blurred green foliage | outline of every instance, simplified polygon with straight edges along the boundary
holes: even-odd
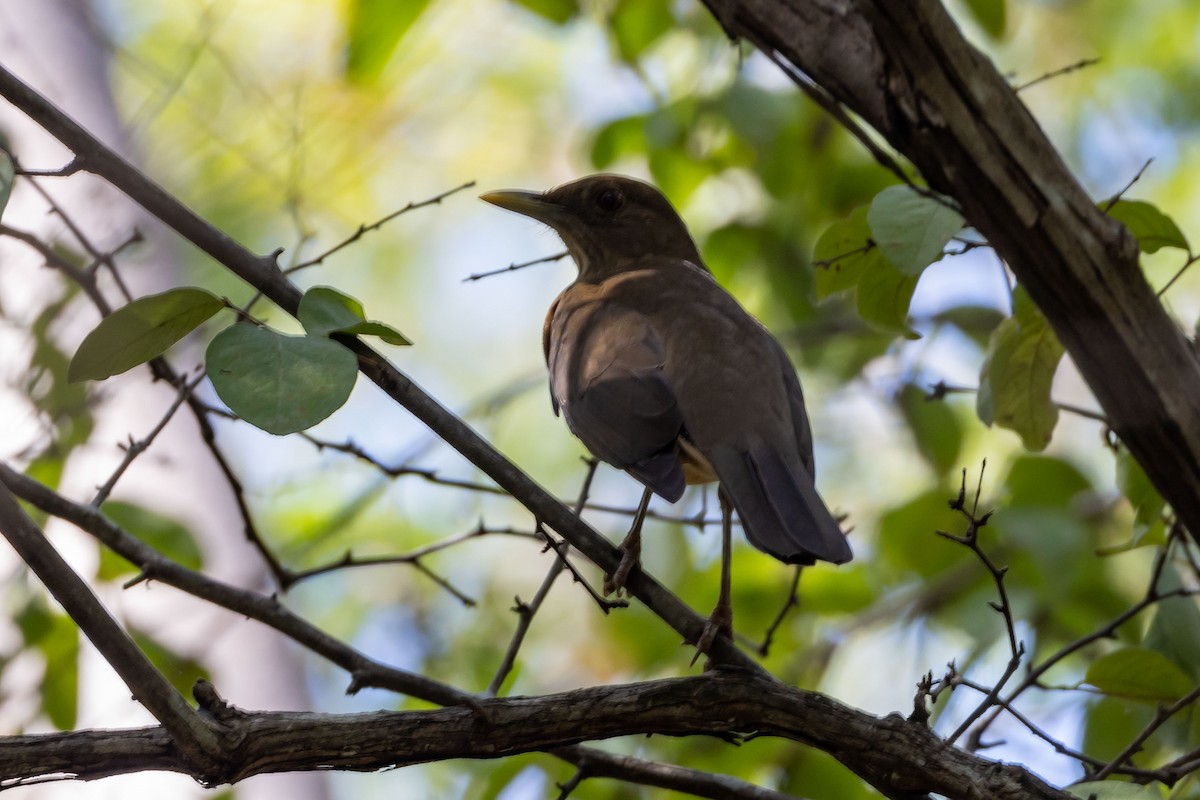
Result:
[[[965,481],[969,508],[986,457],[978,512],[995,512],[980,532],[980,547],[1008,571],[1005,578],[1027,660],[1036,664],[1124,613],[1144,596],[1170,513],[1141,469],[1122,448],[1110,449],[1102,423],[1068,413],[1060,403],[1093,407],[1038,309],[965,224],[971,221],[899,184],[849,136],[743,45],[733,45],[698,5],[664,0],[453,0],[399,4],[354,0],[338,16],[266,3],[207,33],[203,53],[170,95],[145,64],[178,67],[188,15],[147,15],[134,2],[117,3],[141,23],[118,30],[117,101],[143,143],[150,171],[236,237],[264,253],[286,243],[293,264],[393,209],[476,176],[484,189],[522,179],[546,186],[592,170],[626,171],[654,180],[683,212],[712,271],[786,343],[802,370],[817,439],[821,489],[837,508],[848,512],[856,561],[842,568],[817,566],[802,572],[797,606],[783,619],[763,662],[784,678],[881,713],[911,710],[915,680],[953,660],[962,674],[987,685],[1008,659],[1005,625],[984,566],[965,548],[936,534],[962,535],[966,522],[948,505]],[[1102,63],[1028,88],[1023,95],[1095,196],[1110,196],[1132,176],[1129,158],[1163,157],[1109,213],[1134,232],[1154,285],[1163,286],[1190,251],[1184,232],[1200,223],[1199,160],[1188,136],[1200,129],[1200,72],[1191,58],[1200,12],[1181,0],[1148,15],[1140,3],[1105,3],[1105,14],[1080,4],[967,0],[951,6],[972,39],[1023,81],[1099,54]],[[404,351],[405,366],[562,497],[573,498],[583,477],[578,446],[551,415],[540,376],[539,325],[549,298],[570,279],[569,272],[491,279],[478,291],[457,281],[472,272],[544,253],[524,253],[509,232],[456,198],[341,252],[314,280],[366,300],[378,318],[392,320],[420,346]],[[534,542],[486,533],[422,562],[477,602],[469,608],[427,577],[401,565],[345,572],[304,582],[288,599],[331,633],[445,681],[481,691],[491,680],[516,624],[512,596],[529,600],[551,562]],[[532,528],[531,521],[508,501],[414,478],[385,481],[367,464],[298,447],[268,458],[275,440],[251,439],[239,463],[268,541],[300,570],[342,557],[407,551],[488,524]],[[1098,640],[1071,652],[1016,704],[1070,745],[1103,760],[1119,753],[1154,715],[1149,702],[1170,701],[1193,687],[1200,674],[1200,612],[1191,596],[1164,600]],[[686,673],[690,651],[638,604],[603,616],[578,587],[561,578],[535,621],[505,693],[542,692],[599,683]],[[874,795],[832,758],[787,742],[756,740],[738,749],[721,742],[654,738],[610,742],[619,751],[747,778],[800,796],[854,798]],[[69,299],[49,306],[33,331],[28,393],[46,435],[29,457],[29,473],[55,485],[64,461],[92,430],[85,389],[65,382],[67,362],[50,331]],[[77,633],[29,587],[9,590],[24,647],[46,659],[40,712],[59,728],[73,724]],[[646,537],[645,566],[696,608],[707,611],[717,595],[716,527],[651,522]],[[350,437],[383,460],[428,464],[458,480],[478,478],[397,411],[360,406],[333,418],[329,438]],[[505,787],[570,779],[570,768],[536,755],[483,764],[439,764],[361,780],[412,780],[418,793],[454,784],[464,797],[501,797]],[[792,570],[742,545],[734,556],[735,627],[755,644],[785,606]],[[173,521],[125,504],[103,508],[136,535],[189,566],[201,566],[193,536]],[[1063,781],[1081,776],[1075,765],[1015,725],[1003,732],[1011,744],[988,751]],[[1154,765],[1200,746],[1194,712],[1185,713],[1144,744],[1138,765]],[[1200,284],[1189,272],[1166,296],[1188,331],[1200,315]],[[1198,577],[1176,539],[1158,591],[1195,587]],[[936,726],[950,732],[979,698],[962,687],[934,708]],[[239,303],[249,292],[198,259],[194,281]],[[668,797],[610,781],[585,781],[571,797]],[[632,503],[634,482],[601,470],[594,492],[600,502]],[[204,668],[144,642],[182,686]],[[302,53],[282,60],[262,39],[270,5],[278,35]],[[99,561],[100,581],[126,581],[136,568],[108,554]],[[975,403],[929,398],[935,383],[979,390]],[[691,519],[716,504],[695,490],[678,509],[659,510]],[[629,517],[589,511],[589,519],[617,539]],[[403,607],[409,616],[403,633],[375,628],[387,610]],[[332,696],[346,678],[313,668]]]

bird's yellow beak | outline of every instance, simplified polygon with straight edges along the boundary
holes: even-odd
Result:
[[[543,194],[534,192],[509,190],[487,192],[479,196],[481,200],[497,206],[532,218],[544,222],[548,222],[558,209],[558,205],[547,200]]]

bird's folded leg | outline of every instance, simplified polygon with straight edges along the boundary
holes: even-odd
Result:
[[[732,640],[733,636],[732,620],[731,585],[730,575],[731,571],[732,508],[723,490],[718,490],[722,514],[721,586],[717,603],[696,643],[696,652],[690,663],[694,664],[701,654],[706,654],[718,635]],[[713,666],[710,660],[705,666],[706,671]]]
[[[616,570],[610,575],[605,576],[603,591],[606,597],[614,593],[619,594],[624,588],[629,576],[634,568],[640,566],[641,544],[641,531],[652,493],[652,489],[646,488],[637,509],[631,529],[621,544],[622,558]]]

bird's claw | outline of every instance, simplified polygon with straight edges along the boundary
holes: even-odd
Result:
[[[689,665],[693,665],[702,654],[707,655],[713,643],[719,635],[729,640],[733,640],[732,617],[731,609],[719,604],[707,621],[703,630],[695,645],[696,651]],[[706,672],[714,667],[710,659],[703,667]]]
[[[615,594],[619,597],[621,592],[625,589],[626,583],[633,569],[640,565],[640,553],[622,548],[622,558],[617,569],[610,575],[605,575],[603,587],[603,592],[605,597]]]

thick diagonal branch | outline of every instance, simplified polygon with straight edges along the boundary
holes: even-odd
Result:
[[[996,68],[966,40],[938,0],[703,0],[731,37],[744,38],[793,67],[866,122],[916,165],[930,186],[957,199],[967,218],[1002,256],[1050,322],[1103,407],[1112,426],[1192,533],[1200,534],[1200,364],[1180,329],[1169,317],[1141,273],[1134,238],[1089,198],[1017,95]]]

